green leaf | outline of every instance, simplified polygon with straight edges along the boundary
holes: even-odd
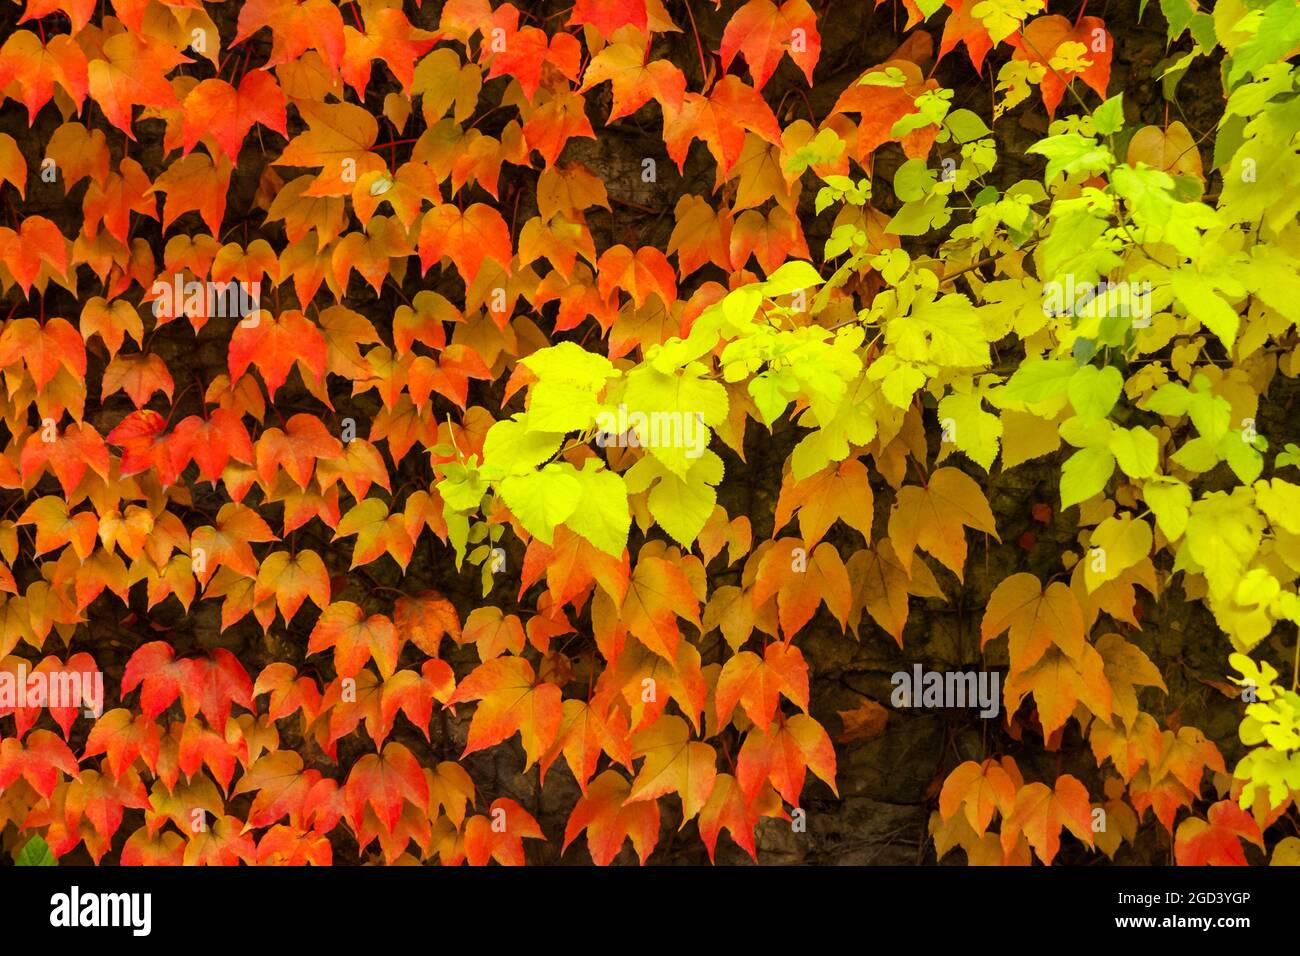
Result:
[[[599,460],[592,458],[584,462],[584,470],[575,473],[581,489],[581,503],[563,522],[573,531],[601,550],[616,557],[621,556],[626,547],[631,520],[626,484],[621,476],[603,467]]]
[[[608,378],[619,374],[608,358],[597,353],[590,352],[573,342],[563,342],[558,345],[538,350],[520,361],[542,381],[564,382],[593,391],[600,389]]]
[[[1171,41],[1176,39],[1186,31],[1195,12],[1195,8],[1191,0],[1160,0],[1161,10],[1168,22],[1167,39]]]
[[[564,342],[559,345],[539,350],[521,360],[522,364],[536,375],[539,381],[530,388],[528,425],[533,431],[566,432],[586,429],[592,424],[599,408],[596,397],[609,379],[620,374],[605,356],[586,351],[575,343]]]
[[[824,281],[816,269],[811,263],[801,260],[793,260],[784,263],[779,267],[759,285],[764,294],[773,298],[790,294],[798,290],[808,290],[821,285]]]
[[[549,545],[552,541],[555,527],[564,522],[573,514],[582,498],[583,486],[576,476],[576,469],[566,462],[548,464],[542,470],[528,474],[508,477],[496,486],[507,506],[527,531]]]
[[[1096,445],[1080,449],[1064,462],[1060,487],[1062,510],[1088,499],[1104,490],[1114,470],[1115,458],[1106,447]]]
[[[863,373],[851,387],[844,400],[839,403],[832,418],[828,420],[817,418],[811,409],[801,417],[801,424],[808,426],[819,424],[818,428],[803,437],[791,455],[791,470],[796,480],[802,480],[819,471],[830,463],[842,461],[850,455],[850,445],[866,446],[877,436],[876,409],[880,406],[875,394],[881,389],[880,383],[872,381]]]
[[[907,361],[954,367],[981,367],[989,365],[991,360],[987,335],[980,315],[964,294],[950,293],[939,299],[914,304],[911,314],[891,319],[886,326],[886,341],[895,347],[899,357]]]
[[[895,235],[906,236],[918,236],[946,225],[952,216],[947,207],[951,197],[943,194],[932,194],[921,200],[905,203],[891,220],[885,231]]]
[[[651,514],[668,535],[685,548],[689,550],[716,506],[717,498],[714,486],[723,478],[723,463],[715,453],[706,450],[684,477],[674,474],[649,455],[639,460],[625,475],[628,491],[634,495],[650,488],[647,504]]]
[[[703,378],[706,367],[698,362],[691,362],[679,372],[667,373],[646,365],[639,366],[629,372],[623,397],[629,420],[637,430],[642,446],[678,475],[684,476],[709,438],[708,426],[716,425],[726,418],[729,402],[726,390],[721,383]]]
[[[1093,112],[1092,116],[1095,130],[1102,135],[1110,135],[1120,130],[1124,126],[1123,103],[1123,94],[1120,93],[1108,99]]]
[[[1159,415],[1172,417],[1186,415],[1192,400],[1192,393],[1182,384],[1174,382],[1162,386],[1143,401],[1142,407]]]
[[[1247,441],[1241,432],[1235,431],[1221,439],[1220,451],[1239,481],[1245,484],[1253,483],[1263,471],[1263,456]]]
[[[1274,469],[1277,470],[1287,466],[1296,467],[1300,467],[1300,447],[1293,443],[1286,443],[1282,452],[1278,453],[1274,462]]]
[[[1070,382],[1078,369],[1074,361],[1062,359],[1029,360],[1019,367],[1009,380],[1001,394],[1008,399],[1029,404],[1034,404],[1066,394]]]
[[[959,109],[950,113],[945,120],[945,124],[949,129],[958,143],[965,144],[989,135],[990,131],[988,127],[978,115],[969,109]]]
[[[906,83],[906,76],[900,68],[891,66],[883,70],[874,70],[860,78],[858,82],[862,85],[889,87],[903,87]]]
[[[923,198],[937,182],[937,178],[922,159],[910,159],[900,166],[894,175],[894,191],[898,198],[904,202],[912,202]]]
[[[1109,439],[1109,447],[1120,467],[1128,477],[1143,478],[1154,475],[1158,462],[1158,439],[1144,428],[1137,427],[1128,429],[1116,428]]]
[[[1235,342],[1240,325],[1240,315],[1216,292],[1216,284],[1201,274],[1189,268],[1181,268],[1169,273],[1174,294],[1190,316],[1199,321],[1222,341],[1226,348],[1231,349]]]
[[[1236,46],[1228,60],[1228,84],[1233,85],[1246,74],[1253,73],[1283,58],[1300,43],[1300,7],[1292,0],[1273,0],[1264,7],[1252,29],[1253,36]]]
[[[1198,12],[1192,17],[1190,31],[1198,52],[1205,53],[1212,52],[1218,44],[1213,15],[1203,12]]]
[[[949,436],[958,449],[986,470],[990,468],[998,453],[1003,427],[1001,420],[983,409],[981,398],[976,394],[950,394],[939,402],[938,412],[945,434]]]
[[[1116,403],[1123,386],[1123,377],[1117,369],[1109,366],[1100,368],[1089,364],[1077,369],[1068,384],[1067,391],[1072,406],[1080,418],[1086,423],[1096,422],[1106,418]]]
[[[800,175],[811,166],[833,162],[843,153],[846,144],[833,129],[823,129],[816,137],[797,149],[784,163],[784,171],[794,176]]]
[[[563,437],[561,432],[536,430],[531,413],[497,422],[490,428],[484,440],[484,465],[493,468],[499,468],[502,475],[529,471],[551,458],[560,447]]]
[[[15,865],[20,866],[57,866],[57,860],[45,840],[39,834],[31,837],[15,858]]]
[[[1026,152],[1045,156],[1048,160],[1043,182],[1050,183],[1059,173],[1096,172],[1106,169],[1116,161],[1110,149],[1097,143],[1094,139],[1074,133],[1065,133],[1040,140],[1029,147]]]
[[[1054,276],[1073,271],[1078,282],[1092,281],[1101,273],[1117,266],[1121,260],[1110,247],[1105,236],[1110,227],[1110,221],[1087,208],[1071,208],[1060,214],[1053,210],[1051,231],[1041,245],[1044,274]]]
[[[792,393],[797,390],[797,381],[792,373],[786,368],[767,371],[751,379],[747,387],[747,391],[753,399],[763,422],[770,428],[789,405]]]
[[[1143,486],[1142,493],[1145,501],[1155,515],[1159,526],[1167,539],[1174,542],[1183,535],[1187,524],[1192,498],[1190,489],[1184,482],[1170,478],[1163,478],[1146,482]]]

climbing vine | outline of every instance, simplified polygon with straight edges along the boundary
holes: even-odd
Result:
[[[1002,865],[1117,856],[1154,831],[1179,864],[1296,863],[1293,796],[1300,787],[1300,451],[1278,409],[1299,369],[1300,10],[1292,0],[1170,0],[1103,17],[1047,0],[603,2],[27,0],[7,10],[0,52],[0,280],[6,311],[0,335],[0,828],[13,858],[146,864],[517,863],[574,857],[646,862],[683,829],[709,859],[758,857],[765,833],[811,834],[846,780],[842,760],[911,706],[953,706],[924,689],[828,713],[809,634],[912,652],[926,612],[959,604],[975,629],[963,663],[997,679],[980,734],[948,749],[926,801],[933,858]],[[1238,740],[1183,724],[1154,633],[1169,601],[1195,602],[1217,627],[1218,692],[1237,708]],[[1138,27],[1163,32],[1159,118],[1111,73]],[[1182,114],[1179,85],[1211,76],[1222,99],[1207,129]],[[1042,475],[1040,501],[1012,501],[995,491],[1016,472]],[[1010,540],[1028,510],[1060,547]]]

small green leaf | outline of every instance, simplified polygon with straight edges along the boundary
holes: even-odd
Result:
[[[1059,173],[1094,172],[1103,170],[1114,162],[1114,156],[1108,148],[1099,144],[1094,140],[1072,133],[1048,137],[1030,146],[1026,152],[1046,156],[1048,160],[1043,182],[1050,183]]]
[[[1123,386],[1123,377],[1117,369],[1108,366],[1100,368],[1089,364],[1078,369],[1069,381],[1067,391],[1072,406],[1083,422],[1095,422],[1106,418],[1115,405]]]
[[[1062,509],[1089,499],[1104,489],[1114,471],[1115,457],[1103,446],[1091,446],[1079,450],[1063,463],[1060,487]]]
[[[906,203],[922,199],[937,182],[936,177],[923,160],[913,158],[903,163],[896,172],[894,178],[894,191],[898,198]]]
[[[1114,134],[1124,126],[1123,104],[1123,94],[1120,93],[1108,99],[1099,107],[1092,114],[1094,126],[1099,134],[1106,135]]]
[[[34,835],[17,855],[14,862],[18,866],[57,866],[57,861],[45,840],[39,835]]]
[[[957,109],[947,116],[945,123],[958,143],[965,144],[989,135],[990,130],[979,115],[968,109]]]
[[[1012,400],[1033,404],[1066,394],[1069,382],[1077,371],[1074,361],[1059,359],[1026,361],[1012,376],[1002,394]]]
[[[1129,429],[1116,428],[1110,437],[1109,446],[1120,467],[1128,477],[1143,478],[1154,475],[1158,462],[1158,453],[1159,445],[1157,439],[1144,428],[1138,427]]]

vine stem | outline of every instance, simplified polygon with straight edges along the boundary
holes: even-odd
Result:
[[[1293,673],[1290,691],[1295,692],[1300,684],[1300,633],[1298,633],[1294,660],[1293,665]]]
[[[691,24],[697,49],[702,75],[701,79],[702,87],[707,84],[708,72],[699,32],[693,13],[693,9],[691,5],[690,0],[686,0],[685,5]]]

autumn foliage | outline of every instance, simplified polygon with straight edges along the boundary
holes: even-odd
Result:
[[[946,665],[1002,675],[997,719],[968,714],[937,767],[921,768],[926,857],[992,865],[1124,857],[1140,845],[1190,865],[1293,861],[1300,713],[1291,660],[1300,613],[1300,455],[1272,408],[1299,370],[1298,12],[1292,0],[1132,3],[1116,14],[1056,0],[579,0],[575,3],[474,0],[23,0],[2,12],[0,143],[0,372],[0,806],[4,846],[15,857],[37,836],[60,861],[133,864],[649,862],[682,858],[739,861],[814,835],[843,790],[872,796],[843,766],[902,720],[882,692],[823,699],[855,647],[909,661],[938,614],[960,614],[965,638]],[[1232,713],[1213,738],[1188,724],[1167,692],[1182,663],[1159,640],[1166,608],[1190,602],[1218,643],[1205,681]],[[1137,20],[1169,41],[1151,85],[1210,80],[1212,116],[1196,135],[1168,109],[1136,106],[1112,72]],[[1106,281],[1147,297],[1089,311],[1072,290]]]

